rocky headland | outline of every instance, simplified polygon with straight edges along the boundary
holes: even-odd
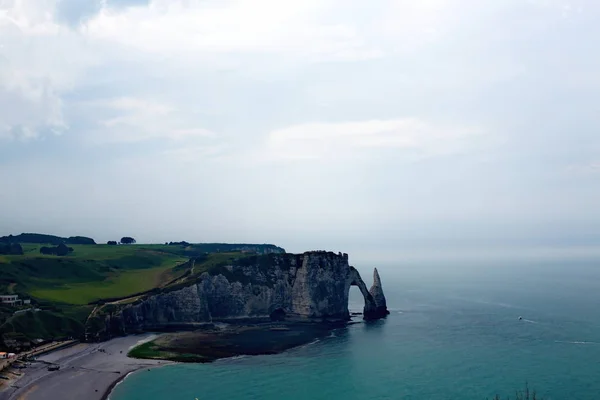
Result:
[[[205,360],[219,358],[210,348],[218,347],[223,356],[272,353],[310,341],[332,328],[343,326],[350,318],[348,307],[349,290],[352,285],[359,287],[364,299],[363,319],[368,320],[384,318],[388,313],[379,273],[374,271],[373,284],[369,290],[356,269],[348,264],[348,254],[317,251],[300,254],[267,254],[244,257],[228,264],[216,265],[200,273],[194,280],[170,287],[159,293],[140,298],[129,304],[114,306],[104,316],[104,326],[95,332],[96,335],[111,336],[150,331],[195,331],[176,335],[172,334],[151,345],[155,351],[148,351],[159,358],[178,358],[163,356],[167,353],[194,354]],[[267,338],[268,347],[262,346],[259,337]],[[198,361],[198,357],[189,357],[189,361]]]

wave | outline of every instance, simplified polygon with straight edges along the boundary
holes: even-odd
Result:
[[[226,360],[231,360],[229,361],[238,360],[243,358],[247,358],[249,356],[245,355],[236,355],[238,356],[234,356],[226,358]]]
[[[305,348],[315,344],[321,341],[319,340],[321,339],[316,339],[308,343],[297,347],[298,348]]]
[[[536,321],[526,319],[522,319],[523,323],[524,322],[530,323],[537,324],[539,323]]]
[[[599,345],[600,343],[591,341],[563,341],[555,340],[555,343],[571,344],[590,345]]]

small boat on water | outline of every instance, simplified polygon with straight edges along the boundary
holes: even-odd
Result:
[[[520,315],[518,319],[521,320],[524,318],[521,316]]]

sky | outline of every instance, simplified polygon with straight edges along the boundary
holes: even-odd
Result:
[[[293,252],[318,249],[348,252],[363,260],[393,260],[400,257],[503,254],[512,253],[554,255],[566,251],[600,254],[600,57],[600,3],[590,0],[409,0],[85,0],[0,0],[0,234],[28,232],[90,236],[101,242],[127,235],[147,243],[170,241],[275,243]]]

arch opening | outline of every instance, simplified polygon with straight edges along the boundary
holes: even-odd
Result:
[[[367,288],[365,284],[357,270],[353,267],[351,267],[351,275],[349,281],[348,292],[351,286],[357,286],[361,293],[364,299],[363,318],[367,320],[372,319],[377,319],[381,317],[378,312],[378,308],[374,298]]]

